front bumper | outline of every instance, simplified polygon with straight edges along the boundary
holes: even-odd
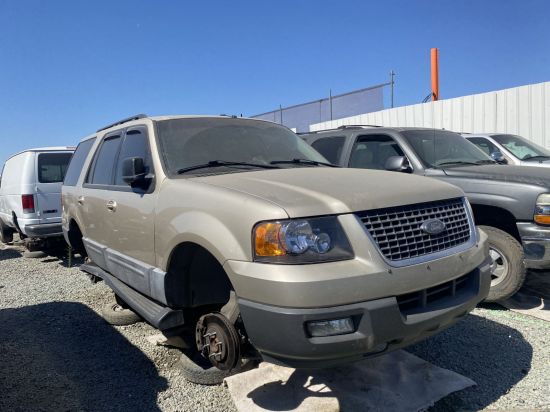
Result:
[[[486,297],[490,286],[490,265],[491,261],[488,257],[481,265],[465,275],[458,278],[430,288],[399,296],[395,296],[357,303],[326,308],[295,309],[261,304],[244,299],[239,300],[241,315],[251,342],[262,355],[265,360],[293,367],[304,368],[329,367],[378,355],[412,344],[454,324],[457,320],[464,316]],[[310,337],[306,331],[306,322],[314,320],[326,320],[339,319],[351,317],[356,328],[355,332],[349,334],[324,337]],[[413,303],[418,294],[418,304]]]
[[[527,268],[538,269],[550,269],[550,227],[545,227],[529,222],[521,222],[517,224],[524,251],[525,257],[525,264]]]

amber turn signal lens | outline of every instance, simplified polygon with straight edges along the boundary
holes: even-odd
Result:
[[[281,228],[281,224],[276,222],[261,223],[255,227],[255,250],[256,256],[278,256],[285,255],[286,251],[282,247],[279,240],[279,232]]]
[[[534,221],[539,224],[548,225],[550,225],[550,215],[541,215],[538,214],[534,215]]]

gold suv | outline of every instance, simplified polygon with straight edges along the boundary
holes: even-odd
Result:
[[[92,260],[82,268],[105,281],[126,305],[164,333],[183,334],[210,363],[225,372],[237,367],[243,357],[252,356],[297,367],[324,367],[362,359],[408,345],[450,326],[487,296],[490,282],[490,262],[485,234],[475,228],[470,208],[461,189],[437,180],[382,171],[336,168],[287,128],[271,122],[226,116],[180,116],[150,117],[139,115],[103,128],[82,140],[73,157],[63,185],[63,229],[67,242]]]

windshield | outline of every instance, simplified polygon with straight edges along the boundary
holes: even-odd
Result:
[[[287,128],[268,122],[243,119],[223,118],[190,118],[158,121],[157,126],[158,136],[164,161],[169,174],[175,174],[180,170],[216,161],[249,163],[259,165],[271,165],[271,162],[285,160],[302,159],[320,162],[328,162],[325,158]],[[207,173],[222,173],[251,170],[240,166],[234,166],[228,165],[221,168],[211,168]],[[280,165],[280,167],[311,167],[311,164],[292,163]],[[205,170],[198,169],[193,173],[204,173]]]
[[[402,132],[408,142],[420,158],[426,167],[457,166],[468,164],[476,164],[495,163],[492,159],[474,145],[466,140],[460,134],[442,130],[409,130]]]
[[[513,135],[493,135],[493,139],[503,146],[515,156],[521,160],[528,160],[531,158],[550,157],[550,151],[539,146],[519,136]]]

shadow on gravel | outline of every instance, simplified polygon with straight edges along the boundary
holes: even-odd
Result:
[[[501,311],[513,310],[517,312],[532,316],[549,321],[550,317],[550,273],[547,271],[535,271],[533,270],[528,272],[525,282],[521,289],[515,295],[503,302],[497,303],[481,303],[479,306],[486,309]]]
[[[52,263],[56,262],[60,265],[66,268],[71,267],[77,267],[83,264],[85,259],[79,254],[73,256],[69,260],[69,255],[66,247],[59,247],[42,250],[47,255],[41,259],[41,263]]]
[[[517,330],[485,318],[470,314],[463,320],[451,328],[427,340],[407,348],[408,351],[436,365],[456,372],[474,380],[477,386],[451,395],[436,403],[429,411],[478,410],[483,409],[509,391],[515,384],[523,379],[530,369],[533,351],[531,346]]]
[[[86,410],[92,411],[105,410],[120,411],[143,410],[157,411],[157,394],[167,388],[167,380],[159,376],[154,364],[144,354],[88,307],[80,303],[55,302],[0,311],[0,411],[22,411],[39,410],[43,411]]]
[[[7,249],[0,249],[0,261],[1,261],[12,259],[19,258],[23,255],[20,252],[14,249],[9,248]]]

